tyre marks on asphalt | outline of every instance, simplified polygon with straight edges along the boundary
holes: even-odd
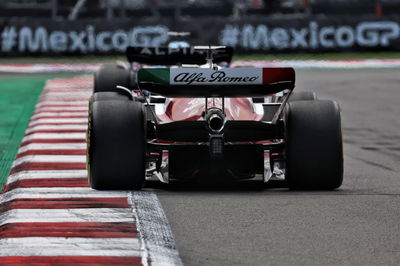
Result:
[[[13,164],[8,181],[2,192],[0,199],[0,264],[44,263],[49,264],[93,264],[102,265],[115,263],[122,265],[181,265],[172,235],[164,213],[155,194],[146,192],[110,191],[94,191],[88,185],[86,175],[86,155],[87,100],[91,93],[92,77],[80,77],[69,79],[57,79],[48,82],[40,98],[21,144],[18,154]]]

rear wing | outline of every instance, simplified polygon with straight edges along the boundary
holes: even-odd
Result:
[[[127,58],[130,63],[136,62],[141,64],[156,65],[166,65],[168,66],[184,64],[192,64],[201,65],[206,63],[205,51],[200,51],[196,50],[194,46],[189,47],[174,48],[168,47],[127,47],[126,54]],[[213,62],[217,64],[225,62],[229,64],[231,63],[233,54],[233,47],[221,47],[213,50]]]
[[[202,68],[144,68],[138,70],[137,79],[140,90],[147,90],[153,93],[169,97],[261,97],[277,93],[285,89],[293,90],[295,83],[295,73],[293,68],[228,68],[217,70]]]

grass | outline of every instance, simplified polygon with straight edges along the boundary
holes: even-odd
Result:
[[[22,139],[38,98],[43,89],[46,80],[54,78],[65,78],[77,75],[74,73],[53,73],[51,74],[4,74],[0,75],[0,192],[8,176],[12,164],[16,155]]]
[[[234,60],[322,60],[355,59],[387,59],[400,58],[400,52],[365,52],[361,53],[306,53],[266,54],[238,55],[234,56]],[[124,55],[118,56],[71,56],[67,57],[63,56],[49,57],[4,57],[0,58],[0,64],[13,64],[36,63],[97,63],[112,62],[120,60],[123,61],[127,61]]]
[[[45,81],[44,77],[18,78],[1,78],[0,81],[0,191],[9,173],[10,168],[14,159],[35,105],[38,97],[43,88]]]

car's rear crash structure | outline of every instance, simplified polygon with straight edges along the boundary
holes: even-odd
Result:
[[[274,177],[286,180],[291,189],[336,189],[342,184],[343,174],[343,158],[340,108],[336,102],[325,100],[317,100],[314,93],[294,93],[295,81],[295,71],[291,68],[218,68],[210,62],[210,68],[191,67],[151,68],[140,68],[135,79],[139,93],[129,93],[131,88],[112,89],[108,92],[98,92],[93,95],[90,101],[88,136],[88,168],[90,185],[96,189],[141,189],[147,177],[158,177],[163,183],[173,179],[216,178],[228,177],[238,179],[249,179],[262,176],[265,182]]]

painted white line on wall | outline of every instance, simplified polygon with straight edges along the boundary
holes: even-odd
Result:
[[[140,257],[140,244],[138,238],[84,238],[72,237],[68,238],[62,237],[24,237],[22,238],[10,238],[0,239],[0,256],[129,256]]]

